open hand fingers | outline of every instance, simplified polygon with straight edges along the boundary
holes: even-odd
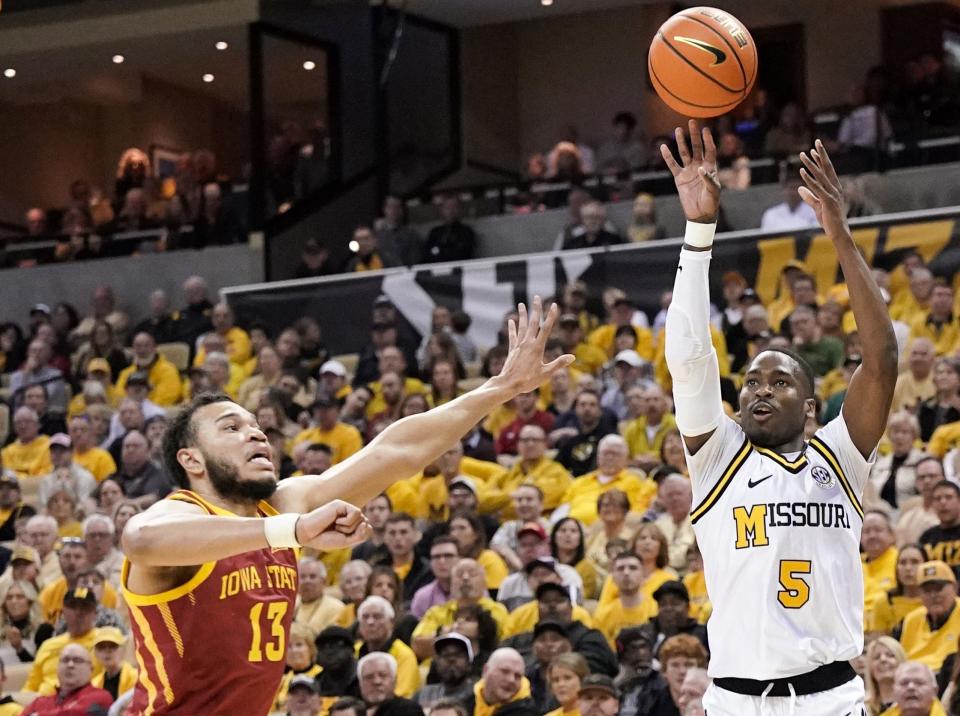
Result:
[[[805,168],[801,168],[800,173],[801,178],[808,189],[821,200],[827,197],[829,193],[823,185],[809,172]]]
[[[676,176],[681,172],[682,168],[676,161],[667,143],[660,144],[660,152],[666,165],[672,174]]]
[[[691,157],[683,130],[679,126],[675,130],[675,137],[677,144],[677,150],[684,167],[685,167],[691,163]]]
[[[521,302],[518,306],[517,335],[517,341],[518,343],[522,341],[526,333],[528,325],[528,318],[526,305]]]
[[[552,334],[553,328],[559,314],[559,308],[556,303],[552,303],[546,313],[543,323],[537,336],[537,343],[538,349],[542,351],[546,342]]]
[[[508,336],[508,351],[513,351],[517,344],[517,327],[515,322],[512,318],[508,320],[507,332]]]
[[[820,139],[817,139],[815,143],[815,152],[828,178],[830,178],[835,184],[839,184],[836,172],[828,153],[823,143]]]
[[[702,162],[704,157],[704,148],[700,132],[696,121],[690,118],[688,125],[692,154],[692,158],[694,162]]]
[[[809,190],[805,185],[798,188],[798,193],[803,201],[816,211],[819,211],[821,205],[820,201],[814,193]]]
[[[538,296],[534,296],[530,318],[527,327],[526,333],[522,339],[535,339],[540,328],[542,312],[542,299]]]
[[[705,163],[711,166],[716,166],[717,156],[716,146],[711,131],[709,127],[703,127],[702,133],[704,152],[703,158]]]
[[[543,372],[545,378],[560,370],[569,367],[575,360],[575,356],[568,354],[564,354],[549,363],[543,366]]]

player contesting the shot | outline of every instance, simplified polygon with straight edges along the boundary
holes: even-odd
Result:
[[[707,587],[713,607],[709,631],[712,684],[703,700],[708,716],[780,715],[811,716],[861,716],[865,686],[847,662],[861,654],[863,643],[863,586],[859,544],[862,521],[861,494],[888,414],[897,374],[897,343],[883,299],[853,241],[847,224],[841,185],[821,141],[802,158],[800,195],[814,210],[837,252],[863,345],[863,361],[851,379],[840,416],[804,441],[804,423],[815,414],[813,373],[803,359],[786,350],[763,350],[747,367],[739,400],[740,424],[723,414],[717,362],[710,338],[708,273],[720,194],[714,143],[710,132],[689,121],[689,149],[682,129],[675,130],[682,167],[664,146],[663,155],[675,179],[679,197],[688,222],[666,326],[666,356],[673,381],[677,423],[683,435],[694,494],[692,521],[703,556]]]
[[[271,447],[252,414],[224,395],[200,395],[175,418],[164,441],[164,457],[168,469],[182,489],[129,520],[121,540],[126,557],[122,579],[136,645],[139,678],[128,714],[261,716],[269,712],[285,667],[286,646],[297,590],[297,546],[328,550],[350,546],[369,538],[370,529],[358,508],[398,480],[415,474],[454,444],[484,416],[518,394],[531,391],[574,360],[564,355],[545,366],[542,353],[558,313],[553,305],[541,327],[541,302],[536,298],[530,315],[521,304],[517,323],[510,322],[508,355],[501,373],[474,390],[433,410],[395,422],[361,451],[319,476],[298,477],[279,484],[271,459]]]

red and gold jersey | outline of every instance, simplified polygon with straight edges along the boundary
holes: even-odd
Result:
[[[297,593],[297,550],[264,548],[203,564],[192,578],[183,585],[156,595],[137,595],[126,589],[130,564],[125,560],[122,573],[123,594],[129,608],[140,673],[134,696],[127,716],[190,716],[227,713],[255,716],[269,713],[285,668],[285,651]],[[166,498],[197,504],[212,515],[235,516],[189,491],[179,490]],[[267,502],[257,505],[261,516],[278,514]]]

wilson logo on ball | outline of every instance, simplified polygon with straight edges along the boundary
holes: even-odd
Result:
[[[726,61],[727,57],[726,53],[720,49],[705,42],[694,38],[679,36],[674,36],[674,41],[686,44],[709,53],[715,58],[714,62],[709,66],[715,67]]]

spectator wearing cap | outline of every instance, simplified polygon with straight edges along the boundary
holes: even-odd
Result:
[[[957,653],[957,635],[960,631],[960,611],[957,607],[960,601],[957,596],[957,581],[953,570],[944,562],[937,560],[923,563],[919,569],[919,584],[923,606],[909,613],[894,634],[902,644],[909,660],[923,663],[938,674],[948,658]]]
[[[317,633],[333,623],[344,608],[344,603],[326,592],[327,569],[323,562],[313,557],[302,557],[299,564],[298,598],[295,610],[294,621],[307,626]]]
[[[607,354],[595,345],[585,342],[584,337],[584,329],[579,314],[571,312],[563,314],[557,322],[557,335],[564,352],[574,355],[576,359],[572,367],[579,371],[593,375],[597,375],[608,359]]]
[[[134,336],[132,346],[134,357],[133,363],[121,372],[117,379],[117,389],[125,391],[127,381],[134,372],[146,371],[151,388],[148,396],[151,401],[160,406],[172,406],[180,401],[182,389],[179,372],[171,362],[157,352],[156,340],[150,333],[142,332]]]
[[[486,588],[486,579],[483,568],[473,559],[460,559],[453,568],[451,575],[451,599],[447,603],[430,608],[415,629],[411,641],[414,651],[421,660],[433,655],[433,640],[443,627],[453,626],[458,610],[469,605],[476,605],[488,612],[496,623],[498,631],[502,632],[503,626],[507,618],[507,611],[505,607],[488,596]]]
[[[459,198],[455,195],[451,194],[441,199],[440,214],[442,223],[432,228],[428,233],[424,246],[422,259],[426,263],[457,262],[472,259],[475,251],[476,235],[473,229],[461,221],[462,207]]]
[[[39,432],[44,435],[50,436],[58,432],[64,432],[66,428],[63,418],[63,413],[56,413],[48,410],[47,387],[43,384],[34,384],[23,389],[23,405],[31,408],[37,413],[39,422]]]
[[[116,463],[108,451],[96,446],[91,419],[88,414],[81,414],[69,420],[69,435],[73,448],[73,462],[91,473],[98,482],[117,471]]]
[[[451,583],[453,569],[459,558],[458,544],[455,539],[447,535],[440,535],[431,541],[429,552],[429,560],[431,572],[434,576],[433,580],[417,590],[412,599],[409,612],[418,618],[423,618],[427,611],[433,607],[442,605],[451,600]]]
[[[67,626],[67,631],[63,634],[49,638],[39,647],[30,672],[24,686],[24,690],[46,695],[55,693],[58,676],[57,669],[61,653],[67,645],[77,644],[91,654],[96,641],[97,632],[94,627],[97,603],[93,592],[87,588],[78,587],[67,592],[63,600],[63,613]],[[92,676],[98,675],[102,669],[97,662]]]
[[[600,674],[590,674],[583,679],[578,694],[578,708],[581,716],[616,716],[620,713],[620,694],[611,677]]]
[[[598,518],[598,497],[611,489],[617,489],[626,494],[632,511],[642,513],[647,510],[654,498],[657,487],[653,480],[639,477],[634,473],[627,470],[628,446],[620,435],[607,435],[599,440],[596,452],[597,456],[597,469],[576,478],[566,492],[559,508],[554,512],[553,520],[568,516],[578,520],[585,526],[591,526]]]
[[[437,679],[437,683],[429,683],[421,688],[413,698],[425,711],[430,711],[440,699],[452,699],[462,702],[471,696],[475,680],[471,675],[471,665],[474,659],[472,642],[465,636],[454,631],[438,636],[434,641],[434,655],[432,663],[432,669]]]
[[[595,615],[595,621],[606,636],[609,644],[613,647],[617,635],[622,628],[645,623],[657,613],[656,603],[644,594],[641,588],[643,581],[643,562],[639,556],[631,552],[625,552],[618,555],[613,559],[611,575],[613,583],[619,591],[618,597],[599,606]]]
[[[286,661],[286,668],[275,698],[273,711],[281,711],[286,706],[290,687],[294,680],[303,677],[310,678],[319,694],[315,679],[322,672],[322,668],[316,663],[317,647],[315,642],[317,635],[310,627],[295,621],[290,628],[285,657]]]
[[[145,436],[137,430],[131,430],[122,439],[121,467],[109,477],[120,483],[127,499],[136,503],[141,509],[145,509],[174,490],[172,481],[158,466],[149,459],[149,445]]]
[[[22,498],[20,483],[16,475],[12,472],[2,471],[0,475],[0,542],[14,541],[17,537],[17,523],[36,514],[36,510],[31,506],[25,503]]]
[[[639,384],[643,376],[651,373],[651,367],[634,349],[626,349],[618,352],[612,362],[612,370],[601,398],[602,407],[614,413],[619,421],[629,418],[626,394],[631,387]]]
[[[575,568],[558,562],[551,556],[549,537],[544,527],[538,522],[528,522],[521,526],[517,533],[518,544],[516,554],[523,567],[521,571],[512,574],[504,580],[498,593],[498,600],[513,612],[521,605],[532,601],[538,585],[552,575],[567,587],[573,589],[573,593],[582,596],[584,592],[583,580]],[[535,619],[527,624],[522,624],[518,631],[526,631],[535,623]]]
[[[592,671],[615,675],[618,669],[616,658],[601,632],[591,626],[591,617],[587,611],[572,602],[569,589],[547,574],[537,589],[534,602],[523,605],[513,612],[504,629],[505,645],[515,648],[526,657],[531,654],[534,626],[541,621],[552,621],[563,625],[574,650],[584,656]],[[521,610],[531,613],[529,618],[517,613]],[[525,630],[518,633],[516,629],[525,626]]]
[[[332,463],[336,465],[360,450],[363,444],[361,436],[357,428],[339,421],[340,404],[335,398],[327,396],[321,396],[310,406],[314,421],[314,426],[300,432],[293,440],[294,445],[302,443],[322,443],[328,445],[333,452]]]
[[[577,279],[565,285],[562,297],[562,315],[571,314],[576,316],[585,335],[589,334],[601,324],[600,319],[589,304],[589,292],[587,284]]]
[[[626,391],[626,401],[631,411],[639,416],[626,422],[621,431],[627,443],[631,464],[643,470],[650,470],[660,464],[660,451],[664,439],[668,433],[676,429],[676,420],[674,415],[669,412],[669,401],[662,388],[655,384],[633,386]]]
[[[104,670],[92,679],[92,686],[107,690],[113,700],[134,688],[137,682],[138,673],[137,669],[124,659],[123,648],[127,644],[127,639],[123,632],[117,627],[98,627],[96,631],[94,642],[94,654]]]
[[[306,675],[297,675],[291,679],[288,689],[285,714],[289,716],[320,716],[324,711],[324,702],[332,703],[339,702],[336,697],[328,698],[321,697],[318,684],[314,678]]]
[[[49,446],[49,437],[39,433],[39,420],[35,411],[31,408],[24,406],[16,410],[13,421],[16,439],[0,451],[4,468],[20,478],[40,477],[50,472],[52,468]]]
[[[641,627],[652,645],[656,657],[660,648],[667,639],[677,634],[687,634],[696,638],[708,649],[706,628],[689,616],[690,608],[690,598],[686,588],[681,581],[673,580],[664,583],[655,591],[653,597],[657,604],[657,614]]]
[[[92,653],[88,647],[77,643],[65,645],[56,653],[54,678],[48,689],[49,694],[38,697],[26,706],[23,713],[33,716],[69,716],[73,714],[105,714],[114,701],[109,692],[92,684],[90,679],[99,675],[100,669],[99,665],[95,668]]]
[[[615,336],[619,328],[631,325],[636,335],[636,343],[634,348],[641,358],[647,361],[652,361],[654,357],[654,345],[653,336],[650,329],[634,325],[635,303],[621,291],[614,288],[611,292],[612,299],[609,303],[607,323],[595,329],[587,338],[587,342],[603,351],[608,358],[612,358],[617,354]]]
[[[339,401],[343,401],[351,392],[348,373],[345,366],[339,361],[335,360],[327,360],[320,366],[319,375],[320,379],[318,388],[318,392],[333,397]]]
[[[466,700],[464,704],[470,716],[489,716],[493,714],[500,716],[536,716],[540,713],[530,696],[530,684],[524,674],[525,666],[522,656],[513,648],[501,648],[494,651],[483,668],[482,679],[474,685],[472,697]]]
[[[11,374],[9,387],[15,409],[24,404],[24,389],[30,385],[41,384],[46,387],[50,409],[65,414],[67,405],[66,394],[66,383],[62,371],[50,365],[53,355],[52,346],[46,341],[35,337],[27,346],[27,357],[19,369]]]
[[[539,388],[518,395],[511,401],[516,412],[516,418],[502,430],[496,440],[495,446],[498,456],[507,455],[516,455],[518,451],[518,444],[521,431],[526,427],[531,425],[539,427],[543,431],[544,436],[552,431],[555,419],[552,414],[537,407],[539,396]]]
[[[135,428],[141,429],[142,425],[138,427],[132,424],[130,418],[124,415],[124,401],[131,401],[136,404],[142,417],[143,423],[156,417],[166,417],[166,410],[153,402],[148,398],[151,388],[148,374],[142,370],[130,375],[125,386],[125,398],[118,401],[118,410],[111,418],[109,435],[104,442],[108,445],[124,435],[127,430]]]
[[[522,472],[512,470],[504,480],[504,492],[511,495],[512,507],[509,512],[505,510],[500,513],[517,517],[502,522],[490,540],[490,548],[498,553],[513,571],[522,569],[525,563],[518,554],[519,542],[519,531],[526,525],[533,523],[539,524],[545,531],[550,525],[542,516],[544,509],[544,494],[540,486],[532,480],[528,481]],[[538,435],[541,442],[545,445],[545,435],[533,425],[520,432],[522,436]],[[528,441],[521,441],[521,454],[534,452],[526,447]],[[567,475],[566,484],[570,481],[569,474],[564,471]],[[524,463],[522,458],[515,466]]]
[[[127,625],[116,609],[119,598],[117,591],[106,579],[105,575],[97,567],[88,566],[80,572],[77,581],[78,588],[86,588],[93,592],[98,603],[94,623],[94,627],[115,627],[125,631]],[[54,626],[54,633],[61,634],[66,631],[66,622],[62,615]],[[107,606],[108,602],[112,606]]]
[[[323,697],[351,696],[360,697],[360,688],[356,668],[356,655],[353,635],[350,630],[339,626],[328,626],[316,638],[317,653],[316,660],[322,671],[316,679]]]
[[[549,689],[548,678],[548,670],[550,663],[555,657],[572,652],[572,646],[564,624],[550,620],[542,620],[534,626],[531,654],[533,658],[532,663],[527,663],[525,674],[531,686],[531,696],[540,713],[545,713],[554,709],[558,704]]]
[[[94,358],[87,364],[84,375],[85,379],[82,385],[82,390],[73,396],[69,404],[67,415],[68,420],[87,411],[88,407],[95,404],[104,404],[110,407],[116,407],[123,394],[112,384],[112,372],[106,360],[101,358]]]

